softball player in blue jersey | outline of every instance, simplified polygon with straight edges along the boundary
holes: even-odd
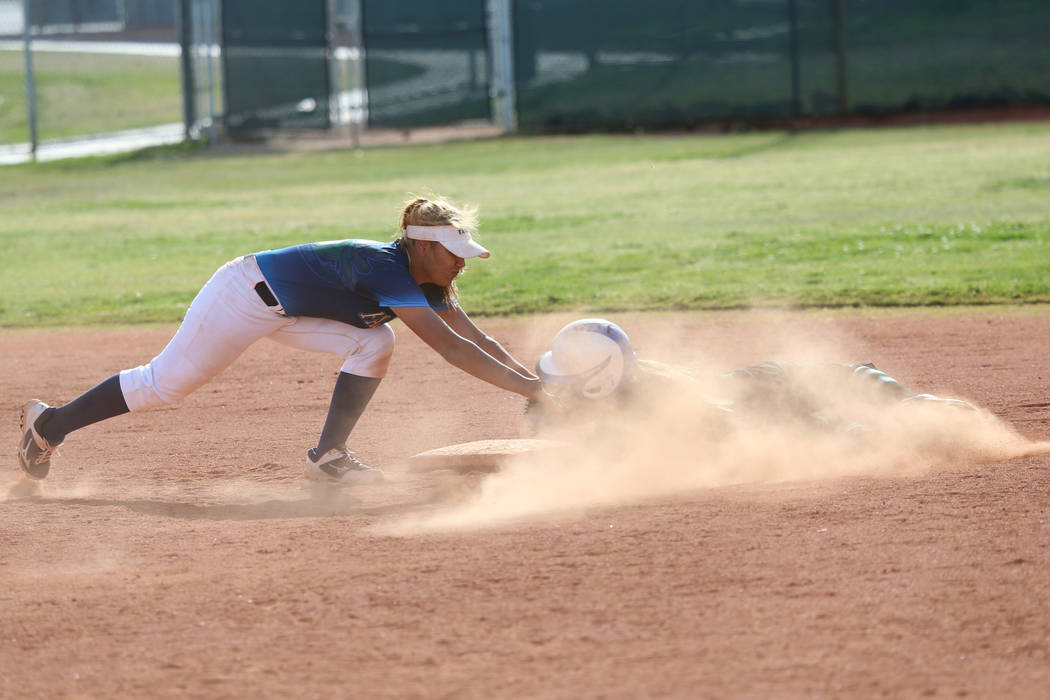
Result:
[[[414,198],[405,204],[399,218],[399,237],[390,243],[354,239],[301,245],[242,256],[223,265],[197,294],[169,345],[147,364],[117,373],[65,405],[50,406],[34,398],[23,407],[19,456],[20,469],[31,479],[46,478],[54,451],[72,431],[114,416],[175,403],[214,378],[254,342],[264,336],[297,348],[340,355],[344,358],[318,444],[307,452],[307,474],[315,479],[344,483],[382,480],[382,472],[361,462],[346,448],[347,439],[386,372],[394,345],[394,334],[388,323],[396,317],[452,365],[493,385],[542,403],[548,400],[537,377],[494,340],[475,325],[458,303],[455,282],[467,259],[490,256],[470,235],[476,224],[474,212],[440,199]]]

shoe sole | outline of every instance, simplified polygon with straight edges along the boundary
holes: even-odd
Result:
[[[370,473],[363,473],[359,475],[355,475],[349,479],[335,479],[308,466],[304,468],[304,474],[307,479],[312,482],[340,487],[382,483],[386,479],[381,473],[376,474]]]
[[[34,399],[23,405],[20,415],[20,433],[22,437],[16,455],[20,469],[24,476],[35,481],[42,481],[46,479],[47,473],[42,476],[35,475],[28,471],[24,463],[22,453],[22,447],[25,439],[26,425],[26,415],[28,407],[38,402],[40,400]],[[50,469],[50,463],[48,466],[48,474]]]

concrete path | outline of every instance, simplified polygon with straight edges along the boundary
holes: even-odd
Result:
[[[49,161],[70,158],[105,155],[136,150],[154,146],[176,144],[184,140],[184,126],[180,123],[171,123],[156,126],[64,140],[53,140],[40,143],[37,147],[36,160],[41,161]],[[29,143],[20,143],[0,147],[0,165],[9,165],[28,162],[31,160]]]

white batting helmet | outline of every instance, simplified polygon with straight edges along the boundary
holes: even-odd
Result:
[[[542,355],[537,364],[537,373],[548,392],[555,394],[574,393],[593,400],[613,393],[621,383],[632,376],[635,368],[636,357],[627,334],[614,323],[601,318],[590,318],[575,321],[562,328],[554,338],[551,350]]]

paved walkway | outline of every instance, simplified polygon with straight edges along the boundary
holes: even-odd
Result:
[[[69,139],[47,141],[38,144],[36,156],[37,161],[49,161],[70,158],[105,155],[131,151],[156,146],[180,143],[184,138],[184,126],[180,123],[171,123],[157,126]],[[0,147],[0,165],[8,165],[29,162],[31,158],[29,142]]]

